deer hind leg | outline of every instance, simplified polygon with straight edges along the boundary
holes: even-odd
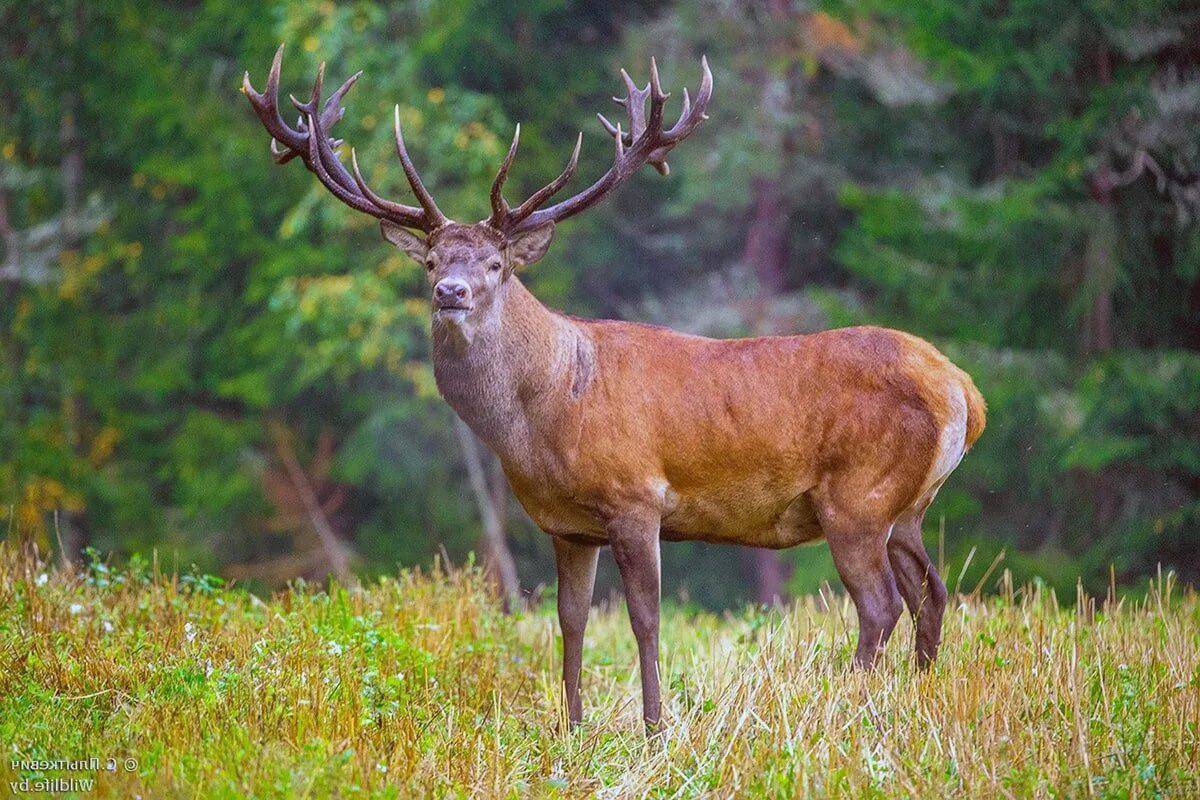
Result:
[[[942,621],[947,599],[947,591],[924,546],[921,535],[921,525],[924,515],[922,511],[896,523],[887,545],[888,555],[898,586],[914,622],[916,642],[916,660],[919,668],[927,669],[936,658],[941,638]]]
[[[580,693],[580,676],[584,635],[589,613],[595,579],[599,546],[574,543],[552,536],[555,551],[558,576],[558,591],[557,604],[563,643],[563,682],[568,714],[568,722],[572,727],[582,722],[582,705]]]
[[[887,542],[890,526],[885,524],[853,521],[843,516],[824,509],[821,514],[823,528],[839,575],[855,605],[859,622],[859,637],[854,663],[857,668],[871,669],[898,622],[904,607],[888,557]]]

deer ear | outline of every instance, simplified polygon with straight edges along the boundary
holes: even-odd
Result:
[[[408,255],[419,263],[423,263],[428,253],[427,241],[403,227],[384,218],[380,224],[383,237],[390,243],[404,250]]]
[[[553,238],[555,223],[550,221],[517,235],[509,240],[507,246],[509,259],[512,266],[522,266],[534,263],[544,256]]]

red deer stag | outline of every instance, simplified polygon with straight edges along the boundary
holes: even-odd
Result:
[[[936,657],[947,592],[921,541],[921,520],[934,495],[984,428],[985,403],[970,378],[925,340],[902,332],[867,326],[806,335],[716,341],[643,324],[575,319],[547,308],[522,285],[516,271],[539,260],[549,248],[556,224],[593,206],[647,163],[666,175],[668,153],[702,123],[712,92],[712,75],[702,59],[703,80],[693,101],[684,90],[679,121],[664,129],[665,94],[652,60],[649,84],[640,89],[624,71],[628,130],[599,117],[615,145],[614,163],[597,181],[569,199],[542,207],[575,173],[582,134],[563,173],[513,209],[501,192],[518,147],[519,127],[491,188],[491,215],[481,223],[455,223],[442,213],[420,179],[403,142],[397,108],[395,138],[399,159],[419,207],[382,198],[365,183],[352,149],[348,171],[329,132],[345,111],[340,104],[356,74],[322,103],[323,65],[307,102],[292,99],[301,116],[296,128],[284,123],[277,106],[282,46],[261,94],[246,80],[243,89],[272,140],[271,152],[280,164],[298,157],[341,202],[381,220],[383,236],[426,267],[431,292],[433,357],[437,386],[450,405],[497,455],[519,501],[554,543],[559,580],[558,608],[563,640],[563,677],[569,722],[582,719],[579,680],[582,648],[600,546],[611,546],[622,579],[639,655],[645,721],[653,727],[661,720],[658,657],[661,541],[695,540],[780,549],[825,537],[860,622],[855,664],[870,669],[906,605],[916,621],[916,660],[924,668]]]

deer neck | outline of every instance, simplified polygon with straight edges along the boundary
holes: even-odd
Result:
[[[564,391],[582,332],[570,320],[547,309],[513,276],[501,285],[497,312],[486,315],[469,329],[434,319],[432,330],[434,372],[439,391],[456,412],[489,447],[507,462],[526,462],[534,457],[533,441],[537,426],[551,422],[557,415],[558,407],[569,388]]]

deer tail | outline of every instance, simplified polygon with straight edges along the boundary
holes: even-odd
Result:
[[[970,377],[963,373],[963,388],[967,406],[966,434],[965,442],[968,449],[972,446],[982,433],[986,424],[986,401]]]

